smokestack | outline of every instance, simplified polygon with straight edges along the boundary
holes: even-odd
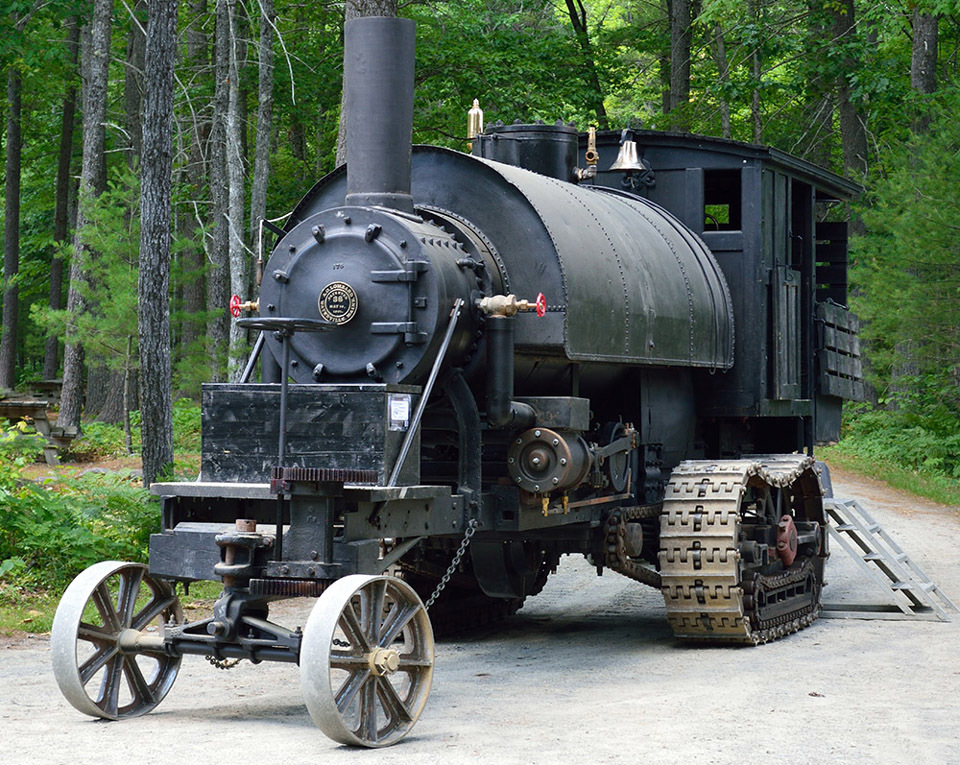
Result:
[[[347,205],[378,205],[412,213],[411,178],[411,156],[415,55],[415,24],[412,20],[388,17],[362,17],[348,21],[345,26],[344,85],[347,126],[346,135],[347,161]]]

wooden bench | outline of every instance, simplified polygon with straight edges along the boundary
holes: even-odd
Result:
[[[51,401],[44,399],[2,398],[0,402],[0,420],[6,419],[11,425],[25,419],[30,420],[38,433],[45,437],[48,443],[44,447],[44,457],[48,465],[59,465],[59,449],[67,447],[79,434],[76,429],[67,429],[53,425],[49,420],[47,414]]]

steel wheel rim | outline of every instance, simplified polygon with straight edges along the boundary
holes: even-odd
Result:
[[[370,747],[383,747],[397,742],[411,730],[424,708],[432,681],[434,649],[432,629],[424,606],[416,592],[403,581],[387,576],[352,575],[337,581],[325,592],[312,611],[305,628],[301,654],[301,681],[304,698],[312,719],[328,737],[342,744]]]
[[[51,633],[51,655],[55,678],[64,697],[79,711],[94,717],[115,720],[142,715],[156,707],[172,687],[180,666],[180,658],[158,653],[126,653],[120,650],[119,637],[125,629],[161,637],[164,623],[175,619],[182,622],[182,613],[178,599],[167,582],[148,575],[146,565],[111,561],[94,564],[76,577],[65,592],[58,606]]]

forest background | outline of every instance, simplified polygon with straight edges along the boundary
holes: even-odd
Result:
[[[847,454],[867,463],[955,482],[960,476],[960,156],[960,0],[410,0],[349,0],[345,3],[255,0],[0,0],[0,60],[7,84],[4,108],[4,249],[0,389],[22,389],[34,380],[64,378],[60,425],[94,431],[96,422],[168,420],[191,405],[149,413],[136,388],[151,357],[140,352],[144,311],[170,321],[167,344],[173,400],[197,400],[201,382],[234,379],[250,340],[228,320],[229,295],[251,298],[263,218],[280,219],[317,180],[339,164],[343,17],[399,13],[419,22],[414,140],[466,150],[466,111],[477,97],[488,121],[564,120],[584,129],[638,127],[701,133],[774,146],[863,183],[866,193],[852,210],[852,307],[861,317],[872,400],[847,410]],[[169,161],[172,202],[168,224],[150,208],[157,167]],[[156,109],[173,109],[172,133],[163,136]],[[168,285],[167,264],[142,243],[170,250]],[[0,478],[10,508],[15,485]],[[5,528],[0,540],[14,550],[14,534]],[[0,578],[9,559],[0,548]],[[145,301],[144,281],[155,293]]]

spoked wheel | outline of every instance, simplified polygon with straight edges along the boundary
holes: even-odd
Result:
[[[162,638],[164,623],[172,620],[183,621],[178,599],[167,582],[150,576],[145,565],[108,561],[90,566],[74,579],[65,592],[56,611],[51,634],[51,651],[54,674],[61,692],[76,709],[90,716],[114,720],[142,715],[156,707],[174,684],[181,658],[168,656],[158,647],[146,650],[136,642],[143,637]]]
[[[302,692],[312,719],[328,737],[340,743],[370,747],[383,747],[397,742],[411,730],[424,708],[431,686],[434,652],[433,632],[424,606],[416,592],[403,581],[389,576],[352,575],[340,579],[327,589],[314,607],[305,627],[300,656]]]

